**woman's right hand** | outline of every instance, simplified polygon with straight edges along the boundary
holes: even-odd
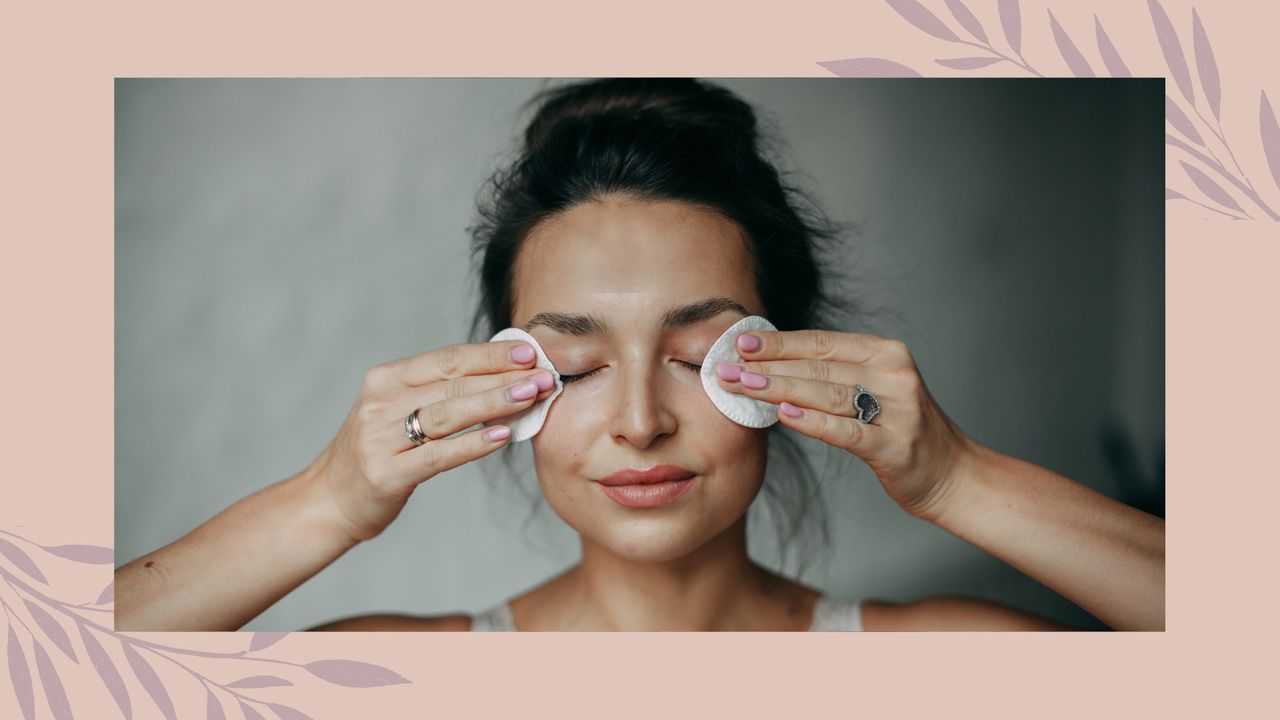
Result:
[[[357,398],[337,435],[305,472],[331,500],[340,525],[356,543],[376,536],[396,518],[415,489],[421,483],[445,471],[484,456],[507,444],[510,429],[503,425],[479,428],[451,437],[447,436],[476,424],[510,415],[548,397],[556,388],[550,372],[534,367],[536,356],[528,342],[516,341],[456,344],[376,366],[367,372]],[[419,425],[429,439],[417,447],[404,433],[404,419],[419,408]]]

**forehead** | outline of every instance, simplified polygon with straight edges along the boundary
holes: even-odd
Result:
[[[579,205],[539,225],[522,246],[513,273],[514,292],[513,325],[522,326],[532,315],[542,312],[582,312],[643,315],[708,297],[724,297],[738,302],[757,314],[763,314],[757,294],[745,236],[737,224],[710,209],[679,201],[612,198]]]

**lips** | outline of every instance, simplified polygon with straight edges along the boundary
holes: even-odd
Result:
[[[669,504],[685,493],[693,484],[697,474],[685,468],[668,465],[659,465],[644,471],[624,470],[613,473],[599,480],[604,494],[625,507],[634,508],[654,508]]]
[[[627,469],[615,472],[598,480],[602,485],[611,486],[644,485],[685,480],[693,477],[695,473],[685,468],[671,465],[658,465],[643,471]]]

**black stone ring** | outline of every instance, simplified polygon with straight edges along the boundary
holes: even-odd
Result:
[[[864,423],[870,423],[872,419],[880,412],[880,405],[874,395],[872,394],[859,384],[855,385],[858,392],[853,399],[853,406],[858,412],[857,419]]]

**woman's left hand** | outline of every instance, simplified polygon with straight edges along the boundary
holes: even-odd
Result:
[[[976,455],[974,442],[943,412],[929,393],[904,342],[864,333],[803,330],[799,331],[750,331],[737,336],[738,352],[746,361],[716,368],[721,388],[778,405],[780,421],[796,431],[852,453],[870,465],[888,494],[908,513],[934,522],[954,484],[961,481],[965,465]],[[867,423],[861,422],[853,402],[859,383],[879,401],[880,411]],[[729,368],[742,367],[740,375]],[[757,347],[750,338],[760,338]]]

